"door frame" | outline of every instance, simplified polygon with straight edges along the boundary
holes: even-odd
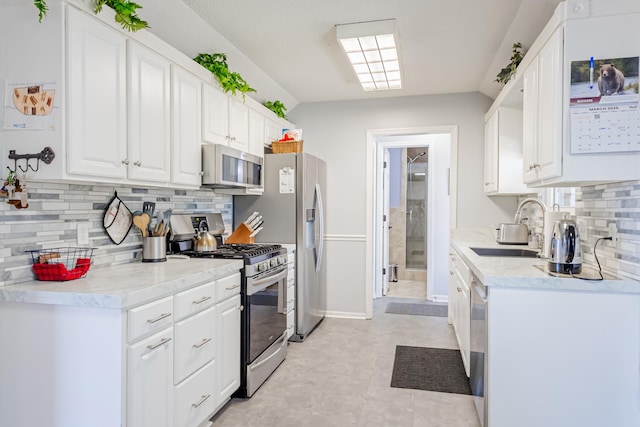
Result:
[[[380,289],[383,280],[382,249],[382,182],[383,178],[382,159],[382,147],[393,147],[393,144],[378,141],[378,139],[385,137],[438,134],[450,134],[449,209],[449,228],[455,228],[457,223],[457,174],[458,140],[458,126],[454,125],[441,126],[377,129],[367,130],[366,147],[367,162],[366,187],[366,238],[365,287],[365,310],[366,318],[372,318],[373,312],[374,289]],[[407,147],[407,143],[403,142],[395,146]],[[426,144],[415,143],[416,146],[422,146]]]

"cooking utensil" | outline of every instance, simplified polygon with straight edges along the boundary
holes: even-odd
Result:
[[[144,202],[142,211],[148,214],[150,218],[152,217],[155,210],[155,203],[153,202]]]
[[[150,221],[150,217],[147,213],[143,213],[139,215],[133,216],[133,223],[136,227],[140,229],[143,237],[147,237],[148,235],[148,228]]]
[[[254,230],[255,229],[257,224],[261,221],[262,217],[262,215],[257,216],[252,222],[247,225],[250,230]]]
[[[256,211],[248,217],[247,220],[244,221],[245,225],[247,225],[247,227],[249,223],[258,216],[258,212]]]
[[[162,230],[164,225],[163,220],[164,222],[164,215],[162,211],[158,211],[156,218],[156,223],[153,229],[153,233],[152,233],[154,237],[158,237],[162,235]]]
[[[168,233],[170,226],[170,221],[172,214],[172,209],[168,209],[164,212],[163,225],[163,234],[165,237]]]

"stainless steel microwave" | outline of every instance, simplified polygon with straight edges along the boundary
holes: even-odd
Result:
[[[247,191],[253,193],[262,193],[264,176],[263,171],[263,158],[252,154],[219,144],[204,144],[202,147],[202,160],[203,170],[202,185],[216,189],[223,189]]]

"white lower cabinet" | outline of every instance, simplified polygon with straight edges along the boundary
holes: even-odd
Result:
[[[193,375],[175,387],[174,400],[175,426],[197,426],[205,420],[214,412],[218,405],[216,389],[218,389],[216,368],[217,370],[217,364],[215,360],[212,360],[200,370],[197,375]]]
[[[449,310],[453,312],[450,315],[450,319],[454,327],[454,331],[460,350],[466,374],[469,376],[470,370],[470,343],[471,299],[471,285],[472,277],[469,269],[454,249],[451,249],[450,256],[450,291]]]
[[[238,294],[216,305],[217,315],[218,346],[217,344],[218,376],[219,382],[217,399],[219,404],[222,404],[240,387],[240,320],[242,307],[240,303],[240,295]]]
[[[127,410],[127,426],[171,427],[173,416],[173,362],[174,358],[173,333],[173,328],[169,327],[158,333],[129,346],[127,361],[128,365]]]
[[[215,337],[216,316],[215,307],[211,308],[175,324],[175,350],[174,381],[177,385],[188,376],[207,363],[215,358],[215,348],[217,344]]]

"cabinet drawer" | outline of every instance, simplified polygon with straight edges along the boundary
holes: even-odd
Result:
[[[230,276],[225,277],[215,281],[216,293],[216,301],[219,302],[224,300],[230,297],[240,293],[240,286],[241,280],[240,273],[237,273]]]
[[[194,314],[214,305],[215,303],[215,282],[210,282],[177,294],[176,293],[174,302],[175,314],[175,319],[179,320],[188,316]]]
[[[470,284],[472,279],[471,272],[469,268],[458,254],[454,250],[450,254],[453,265],[456,270],[461,277],[465,282],[465,283]]]
[[[128,340],[132,341],[142,336],[155,332],[173,324],[173,297],[171,296],[147,304],[142,306],[128,310]]]
[[[195,427],[210,417],[213,413],[217,406],[216,395],[216,362],[212,361],[195,374],[179,385],[175,387],[174,402],[174,426],[191,426]]]
[[[174,383],[178,384],[191,374],[208,362],[214,359],[215,355],[215,348],[217,344],[215,337],[215,307],[212,307],[191,317],[176,323],[174,329],[175,342],[174,346],[175,350],[174,367]]]
[[[287,299],[287,314],[295,308],[295,286],[288,286],[287,289],[287,295],[286,293]]]

